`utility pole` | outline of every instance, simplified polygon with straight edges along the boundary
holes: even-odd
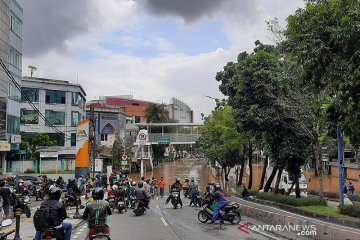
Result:
[[[92,104],[90,106],[90,113],[89,136],[89,147],[90,169],[92,166],[92,174],[94,178],[95,176],[95,145],[96,147],[95,138],[95,126],[96,124],[94,116],[94,108]]]

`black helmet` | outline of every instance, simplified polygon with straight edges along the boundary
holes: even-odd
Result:
[[[104,197],[104,192],[103,188],[100,188],[99,187],[95,188],[92,192],[92,196],[94,200],[102,200]]]
[[[141,180],[138,184],[138,188],[142,188],[143,186],[143,182]]]
[[[56,187],[53,187],[49,189],[49,193],[48,194],[50,199],[55,200],[59,200],[61,196],[62,192],[60,188]]]
[[[180,183],[180,178],[177,178],[176,181],[176,183]]]
[[[221,189],[221,185],[218,183],[216,183],[214,187],[214,192],[222,190]]]
[[[223,193],[220,191],[216,191],[214,194],[214,199],[218,200],[222,197]]]

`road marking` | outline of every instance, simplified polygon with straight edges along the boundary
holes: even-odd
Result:
[[[169,225],[167,224],[166,220],[162,217],[160,218],[162,222],[165,227]]]

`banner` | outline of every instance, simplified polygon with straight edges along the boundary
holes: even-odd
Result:
[[[76,140],[76,150],[75,167],[83,168],[87,168],[89,165],[89,126],[90,120],[84,120],[84,121],[80,123],[77,125]]]

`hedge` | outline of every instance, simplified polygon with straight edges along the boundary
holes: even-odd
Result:
[[[276,194],[264,192],[260,192],[255,196],[259,199],[271,201],[276,202],[287,205],[294,206],[306,206],[319,205],[323,205],[320,201],[320,197],[305,197],[297,198],[294,196]]]
[[[354,202],[360,202],[360,196],[358,195],[350,195],[348,196],[351,201]]]
[[[352,205],[344,205],[339,207],[340,213],[346,215],[358,218],[360,218],[360,204],[356,204]]]

